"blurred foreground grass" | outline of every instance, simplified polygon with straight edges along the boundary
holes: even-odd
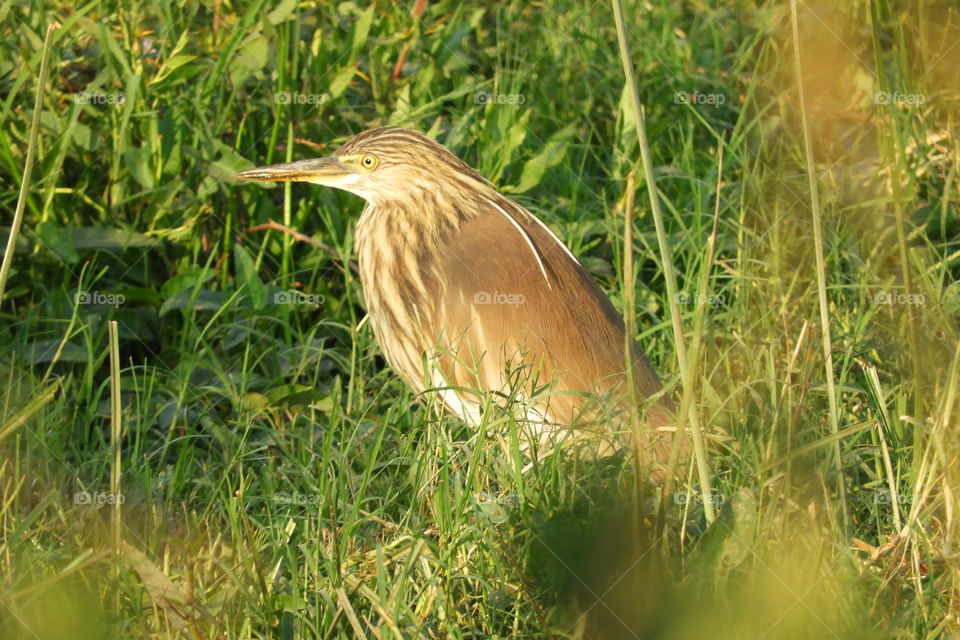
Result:
[[[636,129],[626,102],[609,6],[571,3],[265,4],[7,3],[0,8],[4,46],[0,51],[0,241],[5,244],[22,172],[45,25],[59,21],[26,218],[0,315],[0,638],[142,637],[713,638],[944,638],[958,632],[956,537],[960,286],[957,123],[960,16],[949,2],[800,4],[801,61],[821,206],[842,457],[832,458],[810,207],[788,4],[627,2],[626,14],[689,339],[698,305],[707,305],[696,375],[696,408],[707,433],[721,518],[707,529],[695,479],[677,486],[662,538],[654,536],[656,489],[642,487],[626,454],[591,462],[571,445],[530,462],[519,451],[524,423],[498,412],[477,433],[411,393],[386,368],[366,323],[351,252],[352,227],[363,205],[350,195],[304,185],[278,190],[236,185],[231,174],[253,165],[326,154],[352,134],[376,124],[400,124],[429,132],[551,225],[621,307],[622,221],[626,173],[637,163]],[[680,391],[655,236],[641,185],[634,233],[639,339],[675,394]],[[121,360],[121,493],[111,493],[110,381],[107,339],[109,320],[118,322]],[[270,229],[271,219],[324,244],[321,250]],[[719,192],[716,261],[704,262]],[[122,544],[114,543],[109,518],[121,500]],[[704,269],[710,278],[706,297],[695,288]]]

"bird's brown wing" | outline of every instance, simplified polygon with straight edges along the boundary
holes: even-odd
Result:
[[[583,404],[576,392],[622,394],[625,367],[623,322],[600,287],[552,232],[538,220],[510,200],[488,200],[490,206],[484,213],[463,222],[446,240],[447,251],[436,266],[435,276],[446,280],[446,298],[437,301],[435,335],[442,333],[441,343],[450,349],[441,366],[450,384],[489,390],[507,390],[506,371],[525,363],[541,385],[556,380],[548,414],[558,422],[571,423]],[[635,387],[641,401],[661,390],[660,381],[643,353],[637,348],[632,355]],[[649,420],[663,425],[670,419],[664,404],[647,413]]]

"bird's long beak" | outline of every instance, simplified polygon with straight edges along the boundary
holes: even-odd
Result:
[[[331,156],[288,163],[278,164],[246,170],[236,174],[237,178],[266,181],[287,181],[308,182],[335,187],[339,186],[347,176],[356,173],[355,169],[343,163],[335,156]]]

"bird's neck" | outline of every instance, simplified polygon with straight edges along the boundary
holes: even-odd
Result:
[[[425,294],[424,280],[434,277],[432,259],[445,254],[450,234],[455,234],[463,222],[479,214],[489,206],[490,198],[499,196],[488,183],[478,178],[475,183],[463,184],[448,181],[431,183],[415,180],[406,185],[402,193],[380,193],[370,201],[357,223],[355,235],[355,243],[363,284],[369,289],[368,283],[378,282],[382,288],[384,278],[400,284],[403,297],[413,299]]]
[[[473,186],[467,194],[457,185],[447,184],[437,185],[416,181],[405,187],[402,194],[382,193],[372,199],[358,222],[357,229],[358,236],[364,231],[372,233],[376,230],[388,234],[392,242],[398,233],[400,241],[409,241],[412,246],[427,244],[424,248],[431,248],[430,243],[439,242],[448,233],[455,230],[466,220],[480,214],[485,205],[483,196],[491,197],[485,192],[490,191],[493,196],[497,196],[496,192],[485,184]]]
[[[364,254],[394,253],[399,256],[407,255],[414,256],[423,252],[436,249],[443,235],[452,225],[456,225],[456,220],[424,215],[403,206],[386,201],[379,203],[370,204],[364,211],[356,225],[356,243],[358,256],[362,259]]]

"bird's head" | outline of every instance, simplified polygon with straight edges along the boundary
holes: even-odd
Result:
[[[453,196],[457,193],[475,193],[479,187],[489,185],[478,173],[441,145],[418,132],[397,127],[380,127],[360,133],[342,145],[332,156],[255,168],[238,173],[237,177],[254,180],[309,182],[341,189],[362,197],[369,203],[375,205],[406,200],[420,200],[426,194]]]

